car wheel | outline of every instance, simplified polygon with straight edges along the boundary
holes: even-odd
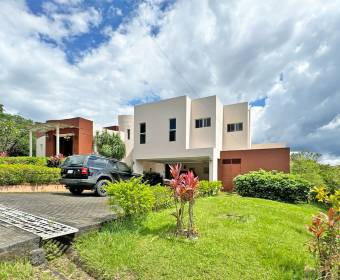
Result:
[[[104,190],[105,185],[106,187],[110,181],[106,180],[101,180],[97,182],[95,186],[95,191],[98,196],[103,197],[107,196],[107,193],[105,189]]]
[[[83,188],[79,187],[70,187],[69,190],[72,194],[77,195],[79,195],[84,191]]]

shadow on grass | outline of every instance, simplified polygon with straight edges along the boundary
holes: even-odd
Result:
[[[101,231],[113,233],[117,233],[121,234],[125,232],[125,233],[136,234],[142,236],[151,236],[165,240],[171,241],[175,240],[179,242],[187,242],[187,238],[183,237],[176,236],[175,231],[176,233],[176,228],[175,223],[169,223],[161,225],[154,227],[150,227],[145,225],[143,220],[124,219],[120,219],[113,222],[107,224],[103,227]]]

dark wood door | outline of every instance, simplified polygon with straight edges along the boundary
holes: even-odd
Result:
[[[232,191],[234,186],[233,185],[233,180],[237,175],[241,174],[241,160],[239,159],[223,159],[222,162],[222,177],[223,187],[225,191]]]

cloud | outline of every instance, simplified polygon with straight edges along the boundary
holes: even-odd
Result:
[[[109,38],[96,48],[89,50],[74,64],[68,63],[64,41],[89,32],[103,23],[102,13],[95,7],[84,7],[84,3],[74,1],[69,5],[55,1],[44,5],[45,13],[37,15],[31,13],[23,1],[6,1],[0,3],[0,100],[8,109],[40,121],[51,118],[60,118],[78,115],[95,120],[98,125],[113,124],[118,113],[131,113],[133,100],[148,100],[148,96],[155,98],[166,98],[186,94],[195,97],[217,94],[224,103],[243,101],[254,101],[266,97],[264,107],[253,107],[252,115],[254,131],[253,142],[286,142],[295,150],[310,150],[327,154],[328,158],[340,156],[340,129],[339,122],[340,82],[338,75],[340,56],[337,50],[340,43],[340,1],[308,0],[304,1],[292,0],[281,2],[270,0],[209,1],[205,0],[188,1],[180,0],[164,9],[164,0],[150,0],[139,3],[135,11],[116,28],[105,23],[101,32]],[[110,7],[119,17],[124,16],[120,7]],[[40,34],[54,40],[53,44]]]

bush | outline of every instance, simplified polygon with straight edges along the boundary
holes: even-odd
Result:
[[[311,183],[297,175],[287,174],[280,172],[259,170],[261,171],[255,171],[242,175],[237,176],[234,180],[235,189],[241,196],[254,197],[296,203],[296,202],[305,201],[308,199],[308,194],[312,185]]]
[[[40,184],[54,184],[59,183],[60,175],[60,168],[52,168],[41,166],[36,165],[20,164],[0,164],[0,185],[6,185],[29,184],[35,185]]]
[[[18,157],[9,157],[3,156],[5,157],[0,157],[0,164],[28,164],[33,165],[46,166],[47,162],[47,158],[45,157],[30,157],[26,156]]]
[[[222,186],[222,182],[220,181],[213,181],[201,180],[199,183],[198,189],[200,197],[201,196],[212,196],[217,195],[220,190]]]
[[[121,181],[113,183],[109,183],[106,188],[109,199],[109,203],[113,209],[117,211],[118,214],[124,215],[129,218],[135,218],[143,216],[152,210],[155,204],[155,197],[149,184],[147,184],[142,182],[142,178],[133,178],[126,181]]]
[[[171,190],[167,187],[165,186],[161,186],[159,183],[158,185],[151,187],[153,194],[155,198],[155,203],[153,209],[153,210],[157,211],[161,209],[168,208],[172,206],[173,206],[174,202],[173,201],[173,194]]]
[[[163,178],[160,173],[154,172],[144,172],[143,176],[143,180],[152,186],[154,186],[158,184],[163,184]]]

